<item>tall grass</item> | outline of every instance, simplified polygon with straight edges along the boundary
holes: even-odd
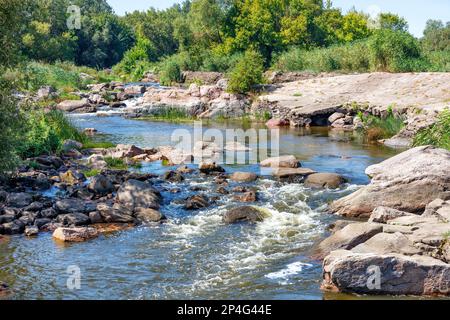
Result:
[[[432,126],[428,128],[422,130],[418,132],[414,139],[413,146],[429,145],[433,145],[440,148],[444,148],[450,150],[450,109],[446,109],[442,111],[438,118],[438,121]]]
[[[401,131],[401,129],[405,126],[404,121],[401,117],[396,117],[390,108],[386,117],[379,118],[375,116],[369,115],[365,115],[361,112],[357,115],[364,122],[365,131],[367,135],[367,139],[371,142],[375,142],[382,139],[386,139],[390,138],[394,136]]]

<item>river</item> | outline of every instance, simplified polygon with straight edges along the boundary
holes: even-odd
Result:
[[[204,210],[192,212],[185,211],[180,203],[183,198],[196,193],[190,189],[195,186],[212,195],[213,182],[195,175],[178,184],[162,183],[164,202],[161,210],[168,218],[168,222],[161,225],[143,226],[103,236],[95,240],[77,244],[63,245],[54,241],[50,234],[41,234],[32,240],[23,236],[15,236],[0,244],[0,277],[13,288],[12,299],[324,299],[324,294],[320,291],[321,275],[321,263],[310,258],[312,246],[327,235],[327,226],[337,218],[324,212],[327,203],[352,192],[370,181],[364,173],[367,166],[379,163],[397,152],[381,146],[364,144],[360,139],[348,139],[352,134],[331,134],[326,127],[309,129],[282,129],[280,136],[280,155],[296,155],[303,166],[321,172],[336,172],[346,177],[350,182],[338,190],[311,190],[300,184],[281,184],[267,177],[261,179],[256,183],[259,190],[258,206],[266,208],[270,215],[264,222],[257,224],[224,225],[220,217],[233,202],[230,196],[222,196],[214,206]],[[100,137],[116,143],[134,144],[141,147],[153,147],[170,144],[171,133],[176,129],[192,130],[192,123],[172,123],[126,119],[119,116],[99,117],[92,115],[76,115],[71,118],[79,128],[95,128],[101,133]],[[67,287],[70,265],[80,269],[81,288],[72,290]],[[160,174],[170,169],[157,162],[143,165],[139,170]],[[241,122],[206,123],[203,128],[242,128]],[[227,171],[252,171],[260,173],[257,165],[224,166]],[[182,192],[174,193],[173,188],[178,188]]]

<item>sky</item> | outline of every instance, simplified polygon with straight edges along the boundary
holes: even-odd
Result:
[[[380,11],[385,12],[390,12],[398,14],[406,19],[409,24],[409,31],[417,37],[422,37],[427,19],[439,19],[445,22],[450,21],[450,0],[333,0],[333,6],[342,8],[345,13],[354,6],[356,9],[371,13],[376,13]],[[128,1],[118,0],[107,0],[117,14],[122,15],[126,12],[131,12],[135,10],[145,10],[150,7],[154,7],[160,9],[164,9],[180,1],[174,0],[132,0]]]

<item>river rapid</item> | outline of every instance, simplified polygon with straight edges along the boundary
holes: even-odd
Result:
[[[54,241],[50,234],[41,234],[36,238],[29,239],[23,236],[15,236],[0,244],[0,275],[13,289],[12,299],[322,299],[327,297],[320,291],[321,275],[321,263],[310,258],[312,247],[327,235],[327,226],[337,219],[324,211],[328,202],[351,193],[370,181],[364,172],[367,167],[394,155],[396,151],[381,146],[364,144],[361,139],[351,139],[353,133],[334,133],[325,128],[306,129],[282,129],[280,135],[280,155],[296,155],[303,166],[321,172],[336,172],[347,178],[350,182],[338,190],[313,190],[298,184],[282,184],[266,176],[256,182],[259,198],[255,205],[265,208],[269,217],[263,223],[227,225],[222,222],[222,214],[235,203],[231,196],[221,196],[211,208],[192,212],[183,209],[182,200],[196,193],[193,188],[212,195],[215,188],[213,180],[194,175],[179,183],[164,182],[161,186],[164,200],[161,210],[168,218],[168,222],[161,225],[147,225],[102,236],[95,240],[77,244],[63,245]],[[154,147],[171,144],[170,139],[172,132],[177,129],[194,130],[191,123],[172,123],[126,119],[118,115],[105,117],[90,115],[72,115],[73,122],[80,128],[95,128],[100,132],[99,138],[117,143],[134,144],[140,147]],[[66,285],[71,273],[67,271],[70,265],[80,269],[81,288],[72,290]],[[239,122],[204,123],[204,129],[249,128]],[[145,164],[137,170],[159,174],[171,169],[159,162]],[[245,171],[260,173],[259,165],[225,165],[226,172]]]

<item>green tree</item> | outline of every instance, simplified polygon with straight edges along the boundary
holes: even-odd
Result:
[[[445,26],[441,20],[428,20],[424,32],[424,36],[422,39],[423,44],[426,50],[431,51],[450,51],[450,22],[447,22]]]
[[[395,14],[389,13],[382,13],[378,16],[380,27],[380,28],[385,29],[389,29],[395,31],[400,31],[407,32],[408,30],[408,25],[407,21],[403,18]]]
[[[368,16],[362,13],[355,11],[351,11],[343,17],[342,25],[341,29],[337,30],[337,36],[340,41],[347,42],[351,42],[360,39],[366,38],[370,35],[370,31],[368,27]]]
[[[262,55],[254,50],[247,50],[242,58],[240,58],[236,65],[230,73],[229,78],[228,91],[235,93],[246,93],[252,90],[254,86],[263,82],[264,60]]]

